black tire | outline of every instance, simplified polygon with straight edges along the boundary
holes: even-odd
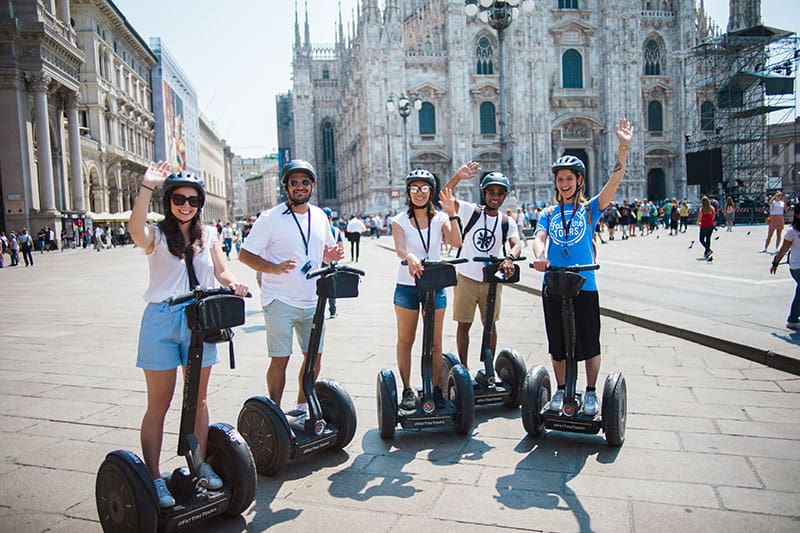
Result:
[[[155,532],[158,526],[159,510],[151,489],[145,485],[146,482],[141,473],[137,473],[133,466],[116,454],[108,454],[98,470],[95,487],[97,511],[103,530],[109,532]],[[139,462],[145,475],[150,478],[143,462]]]
[[[355,435],[357,426],[357,417],[355,408],[351,397],[338,382],[326,379],[315,382],[314,387],[326,422],[336,427],[338,431],[337,438],[333,448],[342,449],[350,443]]]
[[[528,435],[532,437],[538,437],[544,430],[544,419],[541,413],[544,406],[550,401],[551,395],[551,384],[549,374],[543,366],[540,365],[533,368],[526,378],[522,396],[521,411],[523,425]]]
[[[515,350],[503,349],[498,353],[495,363],[495,371],[497,376],[511,391],[510,395],[503,401],[507,407],[516,408],[520,406],[526,379],[527,371],[525,363]]]
[[[380,436],[385,439],[391,439],[394,435],[395,430],[397,423],[397,415],[398,407],[396,382],[394,375],[390,370],[384,369],[379,372],[377,382],[377,407],[378,421]]]
[[[447,384],[448,378],[450,371],[455,365],[460,364],[460,359],[455,355],[451,353],[444,353],[442,357],[442,363],[440,375],[440,383],[439,385],[442,390],[447,390]]]
[[[621,373],[613,373],[608,375],[604,385],[602,404],[602,422],[607,443],[611,446],[620,446],[624,443],[625,437],[627,414],[627,394],[625,378]]]
[[[460,434],[469,434],[474,424],[474,391],[472,385],[472,379],[466,367],[461,364],[457,364],[450,371],[448,378],[448,397],[456,404],[455,431]]]
[[[258,473],[269,476],[277,473],[286,466],[290,451],[290,434],[284,422],[283,416],[278,411],[278,407],[270,400],[258,398],[250,398],[245,403],[238,417],[237,428],[249,446],[255,461]]]
[[[238,516],[247,509],[254,500],[257,480],[257,472],[255,462],[249,447],[238,431],[228,424],[217,423],[209,427],[206,455],[206,460],[223,481],[223,486],[230,489],[230,500],[226,515],[231,516]]]

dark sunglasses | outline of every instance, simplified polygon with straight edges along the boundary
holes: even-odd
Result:
[[[178,206],[182,206],[188,201],[189,205],[194,208],[198,208],[201,204],[201,200],[199,196],[187,196],[180,194],[172,194],[171,197],[171,201],[174,205]]]
[[[312,180],[308,178],[304,178],[300,180],[296,179],[290,179],[288,184],[292,187],[296,187],[299,185],[303,185],[301,186],[308,187],[312,182]]]

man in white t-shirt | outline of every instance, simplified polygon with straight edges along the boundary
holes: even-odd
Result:
[[[462,225],[462,247],[460,256],[471,260],[458,266],[458,283],[454,289],[453,319],[458,323],[456,337],[457,347],[461,363],[467,366],[469,342],[469,334],[475,314],[475,307],[479,307],[482,321],[486,315],[489,283],[483,281],[483,263],[471,261],[472,257],[507,257],[499,266],[509,278],[515,271],[513,260],[522,254],[517,223],[513,218],[503,214],[500,209],[510,189],[510,183],[506,176],[499,172],[491,172],[482,178],[480,187],[484,205],[478,205],[470,202],[456,200],[456,209]],[[444,187],[453,190],[462,179],[474,179],[480,169],[479,163],[469,162],[462,166]],[[502,284],[497,284],[491,341],[492,354],[496,352],[497,336],[495,324],[499,317],[501,305]]]
[[[270,398],[279,406],[285,385],[286,369],[292,350],[293,331],[297,331],[298,342],[306,357],[317,298],[316,293],[316,280],[307,280],[305,274],[327,263],[339,261],[344,257],[344,251],[335,245],[326,214],[318,207],[309,203],[316,179],[316,174],[312,165],[305,160],[292,160],[284,166],[281,177],[289,200],[261,213],[244,242],[239,258],[241,262],[262,274],[260,302],[264,311],[270,360],[266,378]],[[305,395],[301,385],[298,391],[296,411],[306,411]],[[320,371],[324,337],[324,328],[315,369],[315,380]]]

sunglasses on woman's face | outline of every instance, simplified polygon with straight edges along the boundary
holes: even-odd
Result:
[[[187,196],[180,194],[172,194],[171,199],[172,203],[177,206],[182,206],[188,201],[189,205],[194,208],[200,207],[201,201],[199,196]]]
[[[428,185],[411,185],[408,189],[410,193],[415,194],[420,192],[425,193],[430,192],[432,186]]]

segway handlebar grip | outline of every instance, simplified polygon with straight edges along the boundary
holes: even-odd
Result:
[[[168,305],[174,305],[188,301],[197,298],[198,295],[200,299],[210,296],[228,294],[233,296],[234,292],[232,289],[226,287],[212,288],[204,288],[199,286],[193,291],[170,297],[167,301]],[[252,297],[252,295],[249,291],[245,297]]]
[[[469,260],[465,258],[453,258],[455,259],[437,260],[433,260],[423,259],[422,262],[423,265],[450,264],[459,264],[468,262]],[[401,265],[408,265],[407,260],[403,259],[405,260],[401,260]]]
[[[472,261],[478,262],[499,263],[503,261],[509,257],[485,256],[476,256],[478,257],[473,257]],[[526,256],[519,256],[511,260],[514,261],[522,261],[526,260]]]

